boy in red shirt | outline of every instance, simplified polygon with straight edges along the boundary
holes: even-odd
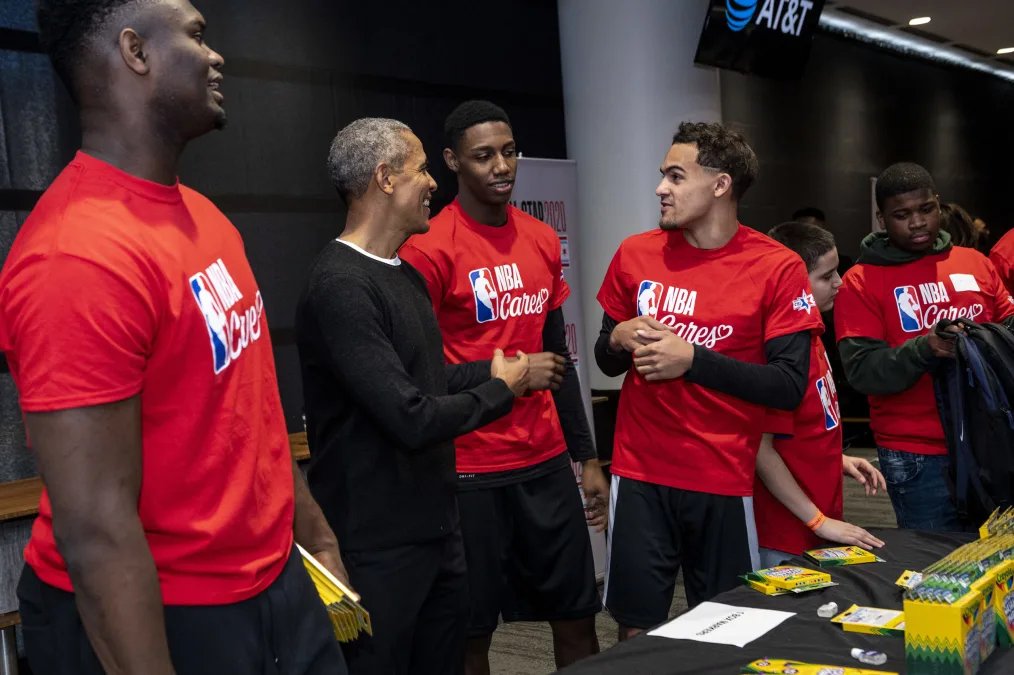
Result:
[[[624,375],[616,424],[605,605],[620,624],[621,640],[667,620],[677,573],[682,566],[689,605],[693,606],[739,584],[737,576],[758,567],[752,496],[756,456],[769,406],[791,411],[801,403],[809,370],[811,340],[823,327],[800,256],[737,221],[737,204],[758,174],[757,156],[740,135],[718,124],[684,123],[679,128],[661,166],[662,179],[655,192],[661,199],[660,228],[626,239],[612,260],[597,298],[605,311],[595,356],[605,375]]]
[[[517,400],[510,415],[457,440],[458,498],[472,600],[465,671],[470,674],[489,673],[488,650],[500,614],[505,621],[549,621],[553,630],[556,664],[561,668],[599,650],[593,619],[601,606],[596,586],[590,539],[570,460],[583,462],[583,483],[591,525],[604,526],[608,488],[597,459],[574,367],[570,362],[561,307],[570,291],[563,277],[559,239],[550,227],[508,204],[518,163],[515,144],[507,113],[489,102],[472,101],[461,104],[447,119],[445,161],[458,178],[458,198],[431,220],[431,232],[413,237],[399,251],[426,279],[442,331],[447,362],[463,363],[479,359],[495,346],[510,354],[519,349],[530,354],[532,389],[545,389],[545,377],[555,379],[556,392],[538,391]],[[565,365],[562,378],[553,371]]]
[[[867,460],[843,455],[841,420],[833,374],[822,340],[816,336],[811,339],[810,372],[802,404],[791,414],[774,416],[783,425],[778,438],[765,434],[758,453],[754,498],[761,567],[772,567],[809,549],[819,547],[824,540],[873,548],[882,546],[883,542],[861,528],[843,521],[843,472],[866,486],[867,495],[885,487],[883,476]],[[819,226],[798,222],[788,222],[773,228],[767,235],[799,255],[806,265],[815,303],[822,313],[831,311],[842,279],[838,275],[839,261],[833,235]]]
[[[18,590],[27,657],[37,675],[121,673],[174,674],[345,673],[345,666],[325,610],[293,544],[294,537],[336,575],[345,576],[336,542],[291,458],[262,298],[236,229],[210,201],[177,182],[177,161],[187,142],[225,124],[220,87],[223,59],[203,42],[204,18],[185,0],[87,2],[42,0],[38,15],[41,42],[81,108],[83,148],[43,195],[18,234],[0,276],[0,344],[18,388],[29,440],[45,485]]]
[[[940,205],[933,179],[922,166],[902,162],[885,169],[876,183],[877,217],[886,230],[865,237],[857,264],[845,275],[834,310],[842,363],[851,386],[870,397],[871,427],[877,442],[880,463],[900,528],[958,532],[968,526],[960,521],[946,483],[949,460],[930,373],[940,358],[954,358],[954,344],[933,332],[939,319],[968,318],[977,322],[1000,322],[1014,314],[1014,301],[986,257],[973,249],[952,247],[949,235],[940,229]]]

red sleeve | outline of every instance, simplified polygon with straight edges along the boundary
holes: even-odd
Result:
[[[1004,254],[998,250],[998,247],[994,247],[989,256],[990,260],[993,264],[997,273],[1003,284],[1010,292],[1014,293],[1014,267]]]
[[[426,282],[435,312],[439,315],[440,306],[450,286],[451,277],[453,272],[451,262],[437,248],[435,238],[415,235],[404,244],[399,251],[399,256],[410,264],[421,273]]]
[[[1014,300],[1001,278],[992,264],[987,263],[988,271],[988,276],[992,288],[990,289],[993,300],[993,304],[992,321],[997,323],[1001,322],[1014,315]]]
[[[865,276],[861,273],[861,269],[857,267],[847,273],[836,297],[834,311],[834,323],[837,340],[860,337],[886,341],[888,337],[883,315],[878,306],[872,289],[867,288]]]
[[[146,362],[151,352],[157,329],[159,311],[140,271],[106,265],[70,255],[59,254],[28,263],[11,278],[5,293],[4,319],[11,359],[16,365],[17,383],[22,409],[27,412],[44,412],[105,404],[129,398],[141,392]]]
[[[820,312],[815,303],[804,263],[797,255],[785,261],[770,281],[764,296],[764,341],[767,342],[775,338],[803,331],[813,331],[818,335],[823,329]]]
[[[562,264],[562,259],[561,246],[558,238],[554,233],[552,237],[550,265],[551,272],[553,276],[553,286],[549,306],[550,311],[554,310],[562,306],[569,296],[571,291],[570,287],[565,279]]]
[[[625,273],[622,268],[623,246],[622,244],[613,258],[608,268],[597,296],[599,302],[606,314],[619,323],[636,317],[635,290],[631,286],[629,274]]]
[[[765,425],[763,431],[767,433],[771,433],[778,437],[790,437],[794,435],[795,422],[795,418],[798,411],[787,411],[772,409],[767,409],[766,414]]]

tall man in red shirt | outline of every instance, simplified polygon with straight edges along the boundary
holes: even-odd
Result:
[[[737,585],[737,576],[758,567],[752,500],[755,458],[770,405],[789,411],[800,405],[808,377],[811,339],[823,327],[801,258],[767,237],[738,223],[737,204],[756,177],[758,165],[754,152],[740,135],[718,124],[682,123],[661,165],[662,180],[655,191],[661,201],[660,228],[625,239],[610,264],[597,298],[605,311],[595,356],[601,370],[611,376],[625,374],[616,422],[605,604],[620,625],[621,640],[667,619],[678,569],[682,566],[689,605],[695,605]]]
[[[445,161],[458,178],[458,198],[431,220],[431,232],[411,238],[399,254],[417,268],[426,279],[442,331],[447,359],[451,364],[475,361],[495,346],[510,354],[519,349],[530,355],[532,388],[543,388],[538,371],[555,378],[558,392],[538,391],[516,401],[510,415],[457,440],[458,495],[472,603],[466,665],[468,675],[489,673],[488,650],[500,614],[505,621],[549,621],[553,630],[556,662],[559,668],[598,651],[593,618],[600,608],[587,525],[569,459],[583,463],[582,479],[592,525],[604,526],[608,489],[595,452],[575,370],[569,357],[561,308],[570,291],[563,277],[559,239],[550,227],[509,205],[517,164],[516,147],[508,117],[502,109],[488,102],[472,101],[461,105],[447,118]],[[566,367],[561,379],[554,372],[558,366]]]
[[[941,358],[954,358],[954,344],[933,332],[939,319],[968,318],[977,322],[998,322],[1014,315],[1014,302],[990,262],[975,249],[952,247],[949,234],[940,229],[940,205],[933,179],[922,166],[901,162],[886,169],[876,183],[877,217],[886,230],[865,237],[856,266],[846,274],[834,308],[841,358],[851,386],[870,397],[871,427],[877,442],[880,463],[900,528],[947,531],[964,529],[950,496],[945,476],[950,466],[930,373]]]
[[[843,455],[841,418],[831,364],[820,336],[811,337],[810,370],[802,404],[790,414],[773,415],[779,434],[778,438],[765,434],[758,452],[754,499],[761,567],[771,567],[820,545],[826,540],[878,549],[884,543],[863,529],[843,521],[843,472],[865,485],[867,496],[885,487],[883,476],[866,459]],[[833,234],[817,225],[800,222],[788,222],[773,228],[767,235],[799,255],[806,265],[815,303],[822,313],[830,312],[842,282],[838,274],[839,260]]]
[[[83,147],[38,202],[18,235],[0,275],[0,342],[19,392],[29,438],[45,487],[18,591],[28,659],[36,675],[280,673],[345,673],[345,667],[326,612],[293,544],[294,538],[335,574],[345,577],[336,542],[290,456],[263,301],[236,228],[207,199],[177,183],[177,162],[187,142],[225,124],[220,70],[224,60],[203,42],[204,18],[185,0],[40,1],[38,17],[41,41],[80,107]]]

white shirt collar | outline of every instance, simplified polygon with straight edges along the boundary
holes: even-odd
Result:
[[[396,254],[394,258],[388,259],[377,256],[368,252],[352,242],[338,238],[337,241],[349,247],[367,257],[382,263],[392,266],[398,266],[401,264],[401,260]]]

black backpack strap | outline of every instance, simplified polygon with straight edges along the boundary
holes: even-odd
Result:
[[[960,334],[958,344],[966,366],[971,386],[979,388],[982,393],[982,399],[990,412],[1005,412],[1013,429],[1014,420],[1011,416],[1006,396],[1002,389],[992,386],[990,375],[995,383],[996,379],[989,365],[983,358],[973,340]],[[959,494],[964,490],[967,497],[967,482],[970,481],[987,512],[995,510],[996,504],[981,482],[978,464],[971,450],[969,438],[962,424],[957,444],[959,462],[957,487]],[[960,409],[964,418],[964,389],[959,385]]]

